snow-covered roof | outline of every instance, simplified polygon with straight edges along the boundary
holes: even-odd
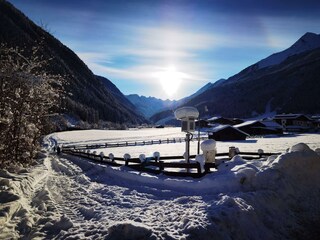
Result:
[[[222,117],[214,116],[216,117],[212,117],[208,119],[206,120],[208,121],[214,121],[220,119]]]
[[[301,114],[280,114],[278,115],[277,115],[273,118],[276,119],[295,119],[302,116],[307,118],[307,119],[311,120],[308,116]]]
[[[253,124],[259,122],[266,127],[260,126],[262,127],[253,127],[256,128],[262,128],[271,129],[271,130],[273,129],[282,128],[282,126],[274,121],[270,120],[265,120],[261,121],[257,120],[250,120],[252,121],[247,121],[243,123],[235,125],[234,127],[239,128],[246,126],[252,125]]]
[[[216,125],[210,128],[211,133],[212,132],[216,132],[224,129],[228,127],[232,127],[229,125]]]
[[[234,125],[235,128],[237,128],[250,125],[255,123],[259,121],[257,120],[249,120],[251,121],[246,121],[240,124]]]
[[[282,126],[276,122],[271,120],[263,120],[265,121],[260,122],[268,128],[282,128]]]
[[[248,134],[233,126],[229,125],[217,125],[209,129],[209,132],[217,132],[227,128],[233,128],[233,129],[246,135],[249,136]]]
[[[316,120],[320,120],[320,115],[315,115],[310,117],[312,118],[310,119]]]

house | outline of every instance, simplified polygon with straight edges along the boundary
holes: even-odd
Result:
[[[235,118],[216,117],[213,117],[206,120],[210,123],[208,124],[214,125],[218,124],[225,125],[233,125],[238,124],[243,122],[243,120]]]
[[[281,115],[277,115],[272,119],[275,121],[283,127],[283,130],[288,131],[299,132],[303,132],[311,130],[314,128],[314,122],[312,119],[305,115],[301,114],[279,114]]]
[[[263,120],[261,121],[257,120],[253,120],[251,121],[246,121],[240,124],[235,125],[234,127],[238,128],[238,129],[247,133],[252,136],[253,135],[262,135],[277,134],[281,134],[283,133],[282,128],[282,126],[275,122],[271,120]]]
[[[248,134],[230,125],[219,125],[214,127],[213,127],[208,130],[208,137],[209,139],[213,139],[217,141],[226,141],[241,140],[245,140],[248,135]]]
[[[244,122],[244,120],[237,118],[233,118],[231,119],[233,123],[232,125],[235,125],[240,124]]]
[[[265,127],[261,130],[265,130],[263,131],[266,133],[261,135],[273,134],[283,134],[283,129],[281,125],[271,119],[264,119],[266,120],[262,120],[261,122]]]
[[[320,130],[320,115],[314,115],[316,116],[312,116],[311,118],[313,122],[313,124],[316,130]]]

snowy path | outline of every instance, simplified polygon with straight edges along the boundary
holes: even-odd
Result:
[[[109,226],[116,224],[125,223],[120,228],[129,224],[133,227],[140,227],[141,234],[151,237],[151,229],[153,234],[159,238],[167,239],[171,237],[174,239],[180,239],[187,235],[183,232],[187,226],[200,225],[205,226],[208,221],[206,215],[206,205],[200,196],[185,197],[178,193],[167,190],[162,191],[148,186],[136,186],[130,187],[128,183],[119,184],[117,180],[117,185],[103,184],[91,181],[79,168],[70,161],[63,157],[61,158],[52,158],[49,170],[50,173],[44,184],[49,191],[49,194],[57,209],[60,215],[64,215],[72,225],[67,233],[60,234],[62,238],[76,236],[80,238],[87,238],[98,239],[107,235]],[[90,171],[86,173],[90,175]],[[110,182],[112,184],[112,178]]]
[[[150,186],[143,186],[121,180],[108,179],[108,184],[101,183],[95,178],[97,171],[103,171],[106,166],[100,166],[100,169],[85,160],[61,157],[50,154],[44,160],[40,168],[33,171],[30,177],[18,182],[22,185],[30,184],[26,189],[26,194],[21,194],[21,206],[7,223],[3,233],[11,231],[10,226],[19,225],[18,220],[25,219],[16,234],[24,234],[23,239],[32,239],[36,237],[62,239],[102,239],[109,234],[111,225],[114,233],[110,235],[110,239],[117,239],[121,234],[141,236],[145,239],[182,239],[187,236],[185,232],[187,227],[199,225],[207,226],[206,205],[200,196],[191,196],[165,189],[160,190]],[[83,170],[72,162],[81,161]],[[123,233],[124,228],[128,233]],[[4,233],[1,237],[6,238]],[[105,177],[102,182],[106,181]]]

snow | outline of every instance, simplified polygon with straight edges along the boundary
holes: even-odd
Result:
[[[293,135],[274,138],[261,138],[235,142],[216,142],[217,152],[226,152],[230,146],[235,146],[244,151],[262,149],[266,152],[283,152],[278,156],[274,155],[262,160],[246,160],[236,155],[229,161],[220,162],[218,170],[199,179],[187,178],[177,178],[138,172],[126,167],[113,167],[62,154],[58,156],[51,151],[55,139],[59,144],[93,142],[100,140],[117,139],[121,136],[127,138],[138,139],[140,134],[145,137],[157,138],[180,132],[180,129],[154,129],[149,132],[144,130],[120,131],[77,131],[52,134],[45,138],[47,148],[43,150],[37,164],[28,168],[17,167],[8,171],[0,169],[0,239],[163,239],[316,239],[319,233],[320,215],[320,159],[319,150],[320,136],[316,134]],[[132,152],[134,147],[111,149],[115,156],[122,156],[127,153],[134,157],[139,151],[152,154],[157,151],[163,156],[173,152],[183,152],[184,143],[145,146],[138,151]]]
[[[201,144],[201,150],[204,151],[210,151],[215,150],[216,146],[216,141],[212,139],[210,139],[203,141]]]
[[[296,42],[293,45],[287,49],[281,52],[273,54],[270,56],[262,60],[257,63],[260,69],[266,67],[272,66],[278,64],[279,64],[291,56],[315,49],[320,47],[320,34],[308,33],[304,35]]]
[[[248,120],[250,121],[246,121],[242,123],[235,125],[233,126],[236,128],[238,128],[250,125],[255,123],[259,121],[257,120]]]
[[[282,129],[282,126],[276,122],[272,120],[264,120],[260,122],[268,128],[272,128],[275,129],[279,128]]]
[[[213,133],[218,132],[222,130],[227,128],[231,128],[245,135],[249,136],[250,135],[246,133],[239,129],[238,130],[238,125],[233,126],[231,125],[226,125],[218,124],[216,125],[206,129],[207,132],[211,132]]]
[[[175,110],[174,114],[177,119],[183,119],[194,118],[194,119],[198,118],[199,114],[199,112],[196,108],[192,107],[184,107],[180,108],[176,110]]]

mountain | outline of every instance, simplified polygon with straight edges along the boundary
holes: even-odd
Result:
[[[140,96],[136,94],[127,95],[126,97],[130,100],[131,103],[135,105],[135,106],[145,117],[150,119],[152,121],[153,118],[158,119],[157,114],[158,113],[160,113],[164,111],[168,113],[179,106],[186,103],[191,99],[197,96],[206,91],[215,85],[219,82],[224,80],[226,79],[221,79],[214,83],[208,83],[193,94],[187,97],[183,98],[179,100],[164,100],[151,97]]]
[[[319,114],[320,108],[320,100],[319,96],[320,86],[320,35],[311,33],[307,33],[289,48],[282,52],[274,54],[252,65],[233,76],[219,83],[193,98],[183,105],[188,105],[197,107],[200,112],[200,116],[209,115],[221,115],[227,117],[239,117],[248,118],[258,116],[269,113],[292,113]],[[156,122],[162,119],[168,119],[168,115],[158,114],[162,118],[151,118]],[[206,107],[209,112],[204,112]]]
[[[218,83],[222,82],[226,79],[221,79],[219,80],[218,80],[214,83],[209,82],[194,93],[193,94],[179,100],[177,102],[175,106],[176,107],[177,107],[186,103],[190,100],[206,91],[210,89],[215,85]]]
[[[172,108],[176,106],[177,101],[165,100],[159,99],[154,97],[150,97],[140,96],[136,94],[131,94],[126,96],[129,101],[137,108],[139,112],[145,116],[147,118],[148,118],[154,114],[165,109]]]
[[[136,109],[127,101],[122,97],[119,98],[119,94],[110,83],[106,83],[101,77],[96,77],[80,58],[71,50],[50,34],[35,24],[11,4],[4,0],[0,0],[0,42],[10,47],[18,47],[25,50],[25,54],[33,54],[30,50],[34,47],[41,45],[41,53],[44,59],[50,61],[50,63],[46,70],[53,74],[59,74],[65,77],[67,83],[65,89],[69,93],[64,100],[65,113],[72,117],[93,123],[102,120],[121,123],[140,123],[145,121],[145,118],[136,113]]]
[[[267,67],[279,64],[285,60],[289,57],[295,55],[308,51],[315,49],[319,47],[320,47],[320,34],[317,34],[308,32],[304,35],[295,43],[289,48],[281,52],[273,54],[270,56],[258,62],[257,65],[261,68]]]
[[[114,97],[126,106],[132,109],[136,109],[135,105],[131,103],[123,93],[118,89],[114,83],[113,83],[108,79],[104,77],[95,75],[97,76],[95,77],[98,78],[106,87],[111,93]]]

